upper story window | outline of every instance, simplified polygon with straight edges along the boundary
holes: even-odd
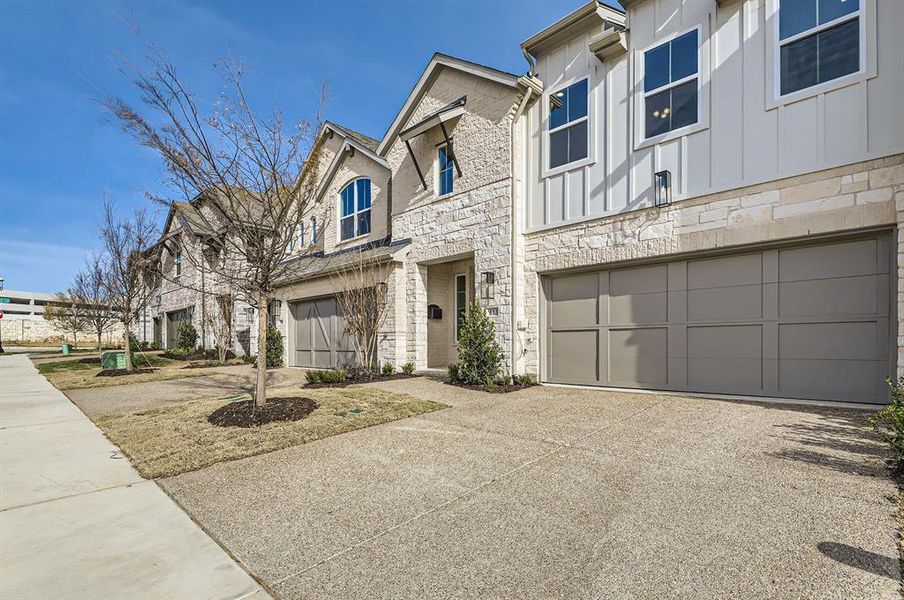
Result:
[[[289,241],[288,251],[291,253],[296,251],[296,249],[304,249],[304,233],[305,227],[303,222],[300,222],[297,226],[292,236]]]
[[[549,97],[549,168],[553,169],[588,157],[588,80],[584,79],[565,88],[551,93]]]
[[[311,222],[311,243],[316,245],[318,242],[318,236],[317,221],[316,217],[312,217]]]
[[[644,94],[645,138],[651,138],[698,122],[698,89],[699,83],[698,30],[694,29],[658,46],[644,52]]]
[[[183,257],[181,251],[177,251],[174,258],[175,272],[175,277],[180,277],[182,273],[182,265]]]
[[[368,234],[371,229],[371,179],[362,178],[351,182],[340,192],[340,240],[346,240]]]
[[[449,156],[448,145],[443,145],[438,150],[438,168],[437,195],[441,196],[452,193],[454,188],[454,160]]]
[[[779,32],[778,39],[780,67],[780,94],[785,95],[817,85],[859,71],[861,62],[861,0],[781,0],[779,7]]]

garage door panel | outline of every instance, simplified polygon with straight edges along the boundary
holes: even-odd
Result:
[[[549,308],[550,328],[578,327],[598,324],[597,310],[599,291],[599,273],[587,273],[573,276],[558,277],[550,281],[551,290]]]
[[[779,317],[816,316],[842,316],[876,314],[878,310],[880,285],[875,274],[866,276],[787,282],[779,283]]]
[[[763,387],[763,359],[735,358],[688,358],[687,377],[687,386],[704,391],[728,391],[752,393],[762,391]]]
[[[597,330],[586,330],[582,331],[554,331],[549,333],[550,355],[550,377],[554,380],[564,382],[595,382],[599,379],[597,374],[598,364],[598,341],[599,335]]]
[[[688,290],[687,311],[687,321],[695,322],[759,319],[763,317],[763,299],[762,288],[759,284],[746,286],[726,287],[692,290]]]
[[[822,359],[838,361],[853,360],[878,360],[878,326],[876,322],[842,323],[813,323],[779,324],[779,359]]]
[[[687,267],[687,286],[689,290],[709,288],[751,285],[758,285],[762,283],[762,276],[763,270],[761,253],[724,257],[702,260],[689,261]]]
[[[621,296],[631,294],[666,292],[668,288],[668,272],[667,265],[649,266],[611,271],[609,277],[609,293],[613,296]]]
[[[609,298],[609,323],[613,325],[647,324],[662,323],[668,320],[668,293],[645,293],[629,295],[613,296]]]
[[[867,239],[739,253],[735,255],[598,271],[596,285],[586,272],[560,291],[564,304],[559,308],[550,294],[547,310],[552,322],[582,324],[569,332],[549,327],[547,379],[551,381],[626,386],[867,402],[887,402],[884,383],[891,365],[889,353],[894,337],[894,320],[889,318],[894,283],[888,272],[892,247],[887,235]]]
[[[849,242],[790,249],[779,252],[779,278],[780,282],[803,280],[845,277],[877,274],[877,262],[878,248],[876,239]]]
[[[323,298],[314,300],[293,302],[290,309],[295,319],[295,366],[307,367],[330,368],[350,362],[354,362],[353,346],[344,331],[344,320],[338,313],[335,298]]]
[[[779,393],[783,395],[811,397],[830,399],[849,400],[869,399],[880,393],[876,384],[880,381],[876,376],[878,361],[844,361],[822,360],[779,359]]]

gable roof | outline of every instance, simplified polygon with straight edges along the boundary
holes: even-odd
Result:
[[[435,53],[418,80],[378,146],[376,151],[381,157],[385,155],[390,145],[410,117],[427,88],[439,70],[443,68],[450,68],[507,86],[514,89],[518,88],[518,76],[490,67],[462,59],[439,53]]]
[[[164,227],[162,231],[163,237],[167,237],[171,226],[174,220],[183,228],[187,229],[190,234],[203,236],[212,235],[216,233],[213,227],[191,202],[172,201]]]
[[[375,152],[379,144],[379,140],[376,139],[356,131],[334,122],[326,121],[325,126],[331,128],[344,137],[352,139],[367,148]]]
[[[570,31],[594,25],[603,25],[607,22],[623,27],[625,23],[625,12],[599,0],[592,0],[522,42],[521,47],[524,53],[529,54],[543,47],[560,42]]]

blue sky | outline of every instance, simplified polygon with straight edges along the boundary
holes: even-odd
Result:
[[[257,111],[280,107],[292,122],[312,117],[321,81],[329,87],[328,118],[378,138],[382,136],[433,52],[440,51],[516,73],[527,71],[518,43],[583,4],[583,0],[493,1],[280,2],[220,1],[115,2],[4,0],[0,30],[0,273],[9,289],[50,292],[64,290],[89,253],[99,248],[96,232],[104,196],[114,200],[122,211],[144,204],[163,218],[163,210],[143,198],[147,189],[162,194],[160,161],[148,150],[139,147],[110,121],[97,101],[109,94],[135,100],[134,87],[118,68],[123,56],[140,62],[146,53],[142,37],[164,50],[202,100],[213,100],[220,88],[219,75],[212,65],[227,54],[244,63],[248,72],[245,83]]]

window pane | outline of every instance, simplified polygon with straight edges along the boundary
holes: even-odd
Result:
[[[354,189],[353,185],[349,185],[341,192],[341,216],[346,216],[352,214],[354,211]]]
[[[438,151],[439,168],[441,171],[446,168],[448,158],[447,157],[446,147],[441,147]]]
[[[859,19],[856,18],[818,34],[818,59],[819,83],[859,71]]]
[[[671,90],[666,91],[647,97],[645,103],[646,109],[645,122],[646,126],[645,131],[645,137],[648,138],[665,133],[669,131],[670,98]]]
[[[371,210],[367,210],[357,215],[357,221],[358,235],[364,235],[370,233],[371,217]]]
[[[669,43],[645,52],[644,69],[644,91],[649,91],[670,83],[670,70]]]
[[[859,0],[818,0],[818,12],[819,24],[827,23],[833,20],[856,11],[859,7]]]
[[[561,90],[552,94],[549,99],[550,103],[549,129],[553,129],[567,123],[567,90]]]
[[[670,129],[673,130],[696,123],[698,115],[698,99],[697,80],[695,79],[672,89],[670,123]]]
[[[568,122],[587,116],[588,104],[588,80],[585,79],[573,85],[568,88]]]
[[[794,35],[800,33],[817,25],[816,12],[816,0],[781,0],[779,20],[780,40]]]
[[[588,122],[584,121],[567,129],[569,136],[569,147],[568,162],[573,162],[587,157],[588,153]]]
[[[354,224],[355,226],[354,216],[349,216],[341,219],[341,240],[349,239],[354,237]]]
[[[550,148],[549,152],[550,160],[550,168],[554,168],[562,165],[568,163],[568,129],[555,132],[550,135]]]
[[[451,166],[443,173],[442,184],[442,194],[448,194],[453,192],[454,188],[454,175]]]
[[[697,31],[695,30],[678,37],[671,42],[671,74],[670,81],[673,82],[697,73],[698,68],[697,63],[698,54],[697,37]]]
[[[357,209],[358,211],[370,208],[371,204],[371,181],[368,179],[360,179],[356,182],[357,188]]]
[[[817,36],[811,36],[781,47],[781,91],[783,95],[809,87],[818,83],[817,72]]]

